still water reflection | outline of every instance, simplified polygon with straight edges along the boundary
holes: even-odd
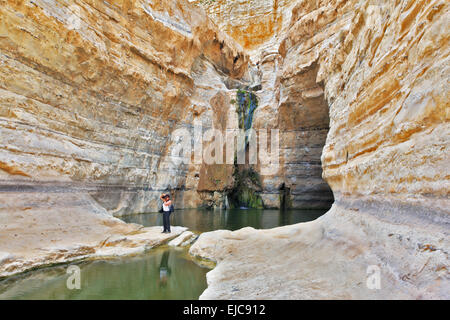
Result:
[[[268,210],[250,209],[246,210],[238,209],[213,211],[211,210],[190,209],[176,210],[171,216],[171,225],[184,226],[195,232],[204,232],[221,229],[234,230],[249,226],[259,229],[265,229],[302,222],[305,222],[313,220],[324,214],[327,210],[287,210],[283,211],[277,210]],[[162,225],[162,215],[157,213],[149,213],[147,214],[130,215],[122,218],[124,221],[136,223],[146,226]]]
[[[143,255],[112,260],[84,262],[77,264],[81,270],[81,289],[68,290],[66,283],[70,275],[66,273],[68,265],[40,269],[17,276],[0,280],[0,299],[197,299],[206,288],[206,273],[210,270],[200,266],[191,260],[186,250],[178,249],[172,249],[167,246],[163,246]],[[203,232],[220,229],[236,230],[248,226],[260,229],[271,228],[284,225],[313,220],[322,215],[325,211],[309,210],[293,210],[281,212],[277,210],[243,210],[213,211],[193,209],[194,210],[177,210],[172,214],[171,221],[172,225],[185,226],[196,232]],[[125,216],[123,220],[149,226],[162,225],[161,214],[155,213]]]
[[[86,262],[77,265],[81,268],[81,289],[68,290],[66,283],[70,275],[66,273],[67,266],[59,266],[34,271],[21,276],[8,279],[0,282],[0,299],[197,299],[206,287],[206,273],[210,270],[200,267],[186,257],[186,252],[168,248],[154,249],[150,254],[142,255],[138,257],[101,261]]]

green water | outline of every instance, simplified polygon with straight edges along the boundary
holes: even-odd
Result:
[[[210,269],[199,267],[186,256],[186,251],[166,248],[153,249],[150,254],[104,261],[94,261],[77,264],[80,268],[80,289],[69,290],[66,284],[70,274],[66,273],[68,265],[64,265],[33,271],[17,277],[9,278],[0,282],[0,299],[197,299],[206,287],[206,274]]]
[[[183,210],[175,210],[171,217],[171,225],[188,227],[192,231],[200,233],[219,229],[236,230],[245,227],[250,226],[256,229],[267,229],[302,222],[312,221],[326,212],[326,210],[287,210],[283,211],[277,210],[268,210],[252,209],[244,210],[240,209],[222,210],[212,211],[214,210],[188,209]],[[123,221],[137,223],[146,226],[151,226],[162,225],[162,215],[157,213],[150,213],[146,214],[132,215],[122,217]]]
[[[0,299],[181,299],[197,299],[206,288],[206,273],[210,270],[195,263],[189,256],[187,250],[162,246],[142,255],[131,257],[100,261],[82,262],[75,265],[80,266],[80,289],[68,289],[66,284],[70,274],[66,274],[68,265],[63,265],[35,270],[24,274],[8,278],[0,281]],[[171,219],[172,225],[183,225],[196,232],[202,232],[220,229],[234,230],[247,226],[251,226],[255,228],[270,228],[288,224],[313,220],[324,213],[324,211],[310,211],[294,210],[282,212],[275,210],[240,210],[218,211],[194,210],[177,210],[172,215]],[[151,213],[150,214],[132,215],[122,218],[128,222],[140,223],[146,226],[162,225],[161,214]]]

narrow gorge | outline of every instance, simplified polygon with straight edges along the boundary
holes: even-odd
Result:
[[[160,228],[124,222],[122,216],[158,211],[160,193],[170,191],[177,209],[203,208],[220,212],[233,208],[329,210],[315,221],[262,230],[247,227],[236,231],[222,230],[202,233],[189,249],[191,257],[215,262],[215,268],[207,273],[207,287],[200,299],[449,299],[449,268],[450,188],[449,38],[450,4],[444,0],[242,0],[113,0],[108,1],[0,0],[0,278],[52,264],[141,254],[182,234],[186,240],[186,227],[174,227],[171,234],[160,234]],[[176,132],[191,132],[187,145],[209,152],[216,141],[205,137],[211,128],[225,137],[230,132],[252,129],[257,135],[245,137],[245,144],[262,139],[262,132],[279,132],[277,170],[263,162],[239,164],[236,153],[231,154],[231,162],[211,163],[196,160],[194,155],[175,154],[181,139]],[[380,272],[381,285],[372,290],[367,283],[370,269]]]

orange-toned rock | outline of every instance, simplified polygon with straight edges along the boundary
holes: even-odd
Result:
[[[282,73],[284,63],[278,49],[281,42],[289,30],[292,14],[298,14],[297,9],[293,9],[298,1],[280,0],[254,0],[246,1],[218,0],[216,1],[193,1],[203,6],[214,22],[244,47],[249,53],[254,63],[254,82],[260,84],[260,89],[255,92],[258,97],[259,105],[254,114],[253,128],[257,130],[275,128],[280,130],[280,169],[273,175],[260,175],[263,189],[260,194],[266,207],[321,208],[329,208],[333,201],[333,196],[330,188],[322,178],[321,155],[329,128],[328,105],[324,97],[323,85],[316,83],[318,65],[314,64],[309,70],[286,76]],[[280,204],[281,193],[286,193],[288,200]],[[263,165],[259,164],[256,169],[261,173]]]
[[[179,128],[190,128],[195,116],[203,121],[205,128],[222,126],[222,118],[214,119],[215,111],[229,108],[227,83],[248,79],[248,57],[236,43],[214,25],[201,8],[184,1],[62,1],[37,1],[1,1],[0,13],[0,251],[8,251],[0,265],[0,275],[11,274],[37,265],[61,261],[55,254],[44,254],[54,246],[66,251],[66,256],[81,257],[100,249],[101,242],[110,236],[121,238],[130,236],[130,232],[139,231],[139,227],[125,224],[111,216],[135,212],[157,211],[157,198],[163,190],[173,190],[176,207],[197,206],[203,203],[202,195],[197,193],[198,181],[187,183],[196,173],[195,167],[174,165],[170,157],[172,132]],[[135,240],[134,245],[141,248],[164,241],[151,234],[144,234],[145,239]],[[89,252],[76,249],[89,247]]]
[[[292,7],[296,1],[292,0],[246,0],[237,2],[233,0],[219,0],[211,1],[193,0],[192,2],[196,3],[204,7],[209,16],[218,25],[220,29],[229,35],[251,53],[258,55],[262,50],[276,45],[289,23]]]
[[[448,82],[450,78],[449,37],[450,6],[448,1],[436,0],[424,1],[300,0],[293,10],[288,32],[280,45],[272,70],[280,70],[275,82],[274,104],[268,103],[265,108],[279,112],[280,125],[295,131],[283,145],[293,145],[299,140],[298,129],[307,124],[325,126],[327,108],[329,112],[329,130],[321,157],[324,178],[333,190],[335,201],[331,210],[316,221],[268,230],[254,230],[248,227],[234,232],[220,231],[203,234],[190,250],[191,254],[218,261],[217,267],[208,274],[208,288],[201,297],[207,299],[421,299],[449,299],[448,259],[450,222],[450,175],[449,158],[450,135]],[[264,118],[275,122],[277,118],[265,112]],[[324,136],[319,134],[310,140],[323,141]],[[267,125],[266,121],[259,121],[258,126]]]
[[[226,202],[225,192],[233,183],[232,166],[199,164],[181,165],[172,162],[170,134],[177,129],[191,129],[195,119],[203,121],[203,129],[214,128],[222,132],[238,128],[238,118],[231,101],[237,88],[253,88],[260,101],[254,115],[253,128],[280,129],[281,165],[278,173],[262,177],[262,199],[266,206],[281,207],[280,199],[289,195],[292,206],[329,204],[334,194],[335,201],[331,210],[317,221],[263,231],[246,228],[235,232],[221,231],[203,234],[191,248],[191,253],[219,262],[216,269],[207,275],[209,287],[201,298],[448,298],[449,198],[449,154],[450,134],[448,85],[450,4],[444,0],[414,1],[310,0],[288,1],[216,1],[204,4],[215,23],[211,22],[201,8],[183,1],[37,1],[0,1],[0,236],[0,273],[6,275],[42,264],[95,255],[112,255],[152,246],[168,239],[134,225],[125,224],[110,216],[155,209],[160,191],[172,189],[176,207],[221,206]],[[368,281],[375,269],[379,271],[380,286]],[[228,33],[219,32],[216,23]]]
[[[227,95],[226,80],[237,81],[247,73],[247,56],[227,35],[219,31],[200,8],[186,2],[162,1],[151,3],[144,1],[82,1],[78,3],[53,1],[14,2],[4,1],[0,9],[1,22],[0,27],[0,128],[1,132],[0,159],[0,179],[10,187],[21,189],[25,185],[39,186],[43,181],[61,190],[75,183],[91,195],[105,208],[116,215],[132,212],[155,211],[160,191],[168,189],[184,189],[187,169],[173,165],[169,156],[172,143],[170,139],[172,130],[184,127],[189,128],[194,117],[200,117],[206,127],[220,126],[223,119],[210,119],[217,109],[229,109],[228,100],[220,99],[210,103],[217,94]],[[180,194],[177,203],[178,207],[186,206]],[[202,202],[196,194],[193,206]],[[197,185],[193,184],[190,189],[196,193]]]

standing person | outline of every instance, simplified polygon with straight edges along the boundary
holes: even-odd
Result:
[[[171,199],[170,201],[170,196],[167,194],[163,194],[159,197],[163,202],[162,208],[163,218],[163,226],[164,228],[162,233],[169,233],[171,232],[170,227],[170,215],[174,210],[174,208]]]

